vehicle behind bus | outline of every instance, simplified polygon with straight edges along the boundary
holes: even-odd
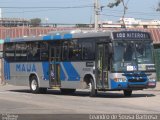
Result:
[[[99,31],[97,32],[93,31],[87,32],[79,31],[75,31],[67,32],[69,31],[61,32],[52,32],[48,34],[43,36],[31,37],[26,37],[11,39],[9,38],[5,40],[4,47],[4,76],[6,81],[11,84],[18,85],[29,85],[32,92],[35,93],[44,93],[48,89],[59,88],[62,93],[74,93],[76,89],[88,89],[90,92],[90,96],[96,96],[97,91],[102,91],[123,90],[125,96],[131,96],[133,90],[141,90],[149,88],[154,88],[156,85],[156,73],[153,56],[153,49],[151,36],[148,32],[136,31]]]

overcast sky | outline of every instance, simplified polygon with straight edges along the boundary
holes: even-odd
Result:
[[[37,18],[35,17],[41,18],[43,22],[46,22],[45,20],[49,20],[47,22],[52,23],[89,23],[94,20],[93,19],[93,4],[94,0],[1,0],[0,3],[0,7],[2,7],[2,14],[3,17],[26,18],[30,19],[31,18]],[[160,19],[160,12],[156,12],[155,9],[159,0],[126,0],[124,1],[128,1],[128,10],[126,16],[127,17],[133,17],[145,20],[156,19]],[[115,0],[99,0],[102,6],[105,6],[102,11],[101,14],[102,14],[100,18],[102,21],[107,20],[118,21],[120,17],[121,17],[123,13],[123,9],[122,4],[117,7],[111,9],[111,8],[106,7],[109,2]],[[3,8],[4,7],[47,7],[45,8]],[[70,8],[52,8],[54,7],[72,7]],[[51,8],[46,8],[49,7]],[[77,8],[80,7],[82,8]]]

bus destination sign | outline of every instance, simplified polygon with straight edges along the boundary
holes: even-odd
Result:
[[[143,39],[150,39],[150,34],[146,32],[136,32],[132,31],[134,32],[129,31],[126,31],[122,32],[113,32],[113,35],[114,39],[136,39],[134,40],[138,39],[136,40]]]

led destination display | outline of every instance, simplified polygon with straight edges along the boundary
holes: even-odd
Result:
[[[150,39],[150,34],[146,32],[136,32],[132,31],[134,32],[130,32],[124,31],[125,32],[121,31],[123,32],[114,32],[113,35],[114,39],[128,39],[126,40],[131,39],[138,39],[136,40],[141,39]]]

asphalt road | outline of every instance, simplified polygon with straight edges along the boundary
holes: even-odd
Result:
[[[0,86],[0,114],[12,113],[15,114],[98,114],[96,113],[105,114],[127,114],[134,113],[143,114],[160,113],[160,90],[158,89],[151,89],[140,91],[134,91],[132,96],[130,97],[124,97],[122,91],[99,93],[98,96],[93,98],[89,97],[89,93],[85,91],[78,91],[73,95],[62,95],[59,91],[55,90],[50,90],[45,94],[31,94],[27,87],[7,85],[6,85],[4,86]]]

